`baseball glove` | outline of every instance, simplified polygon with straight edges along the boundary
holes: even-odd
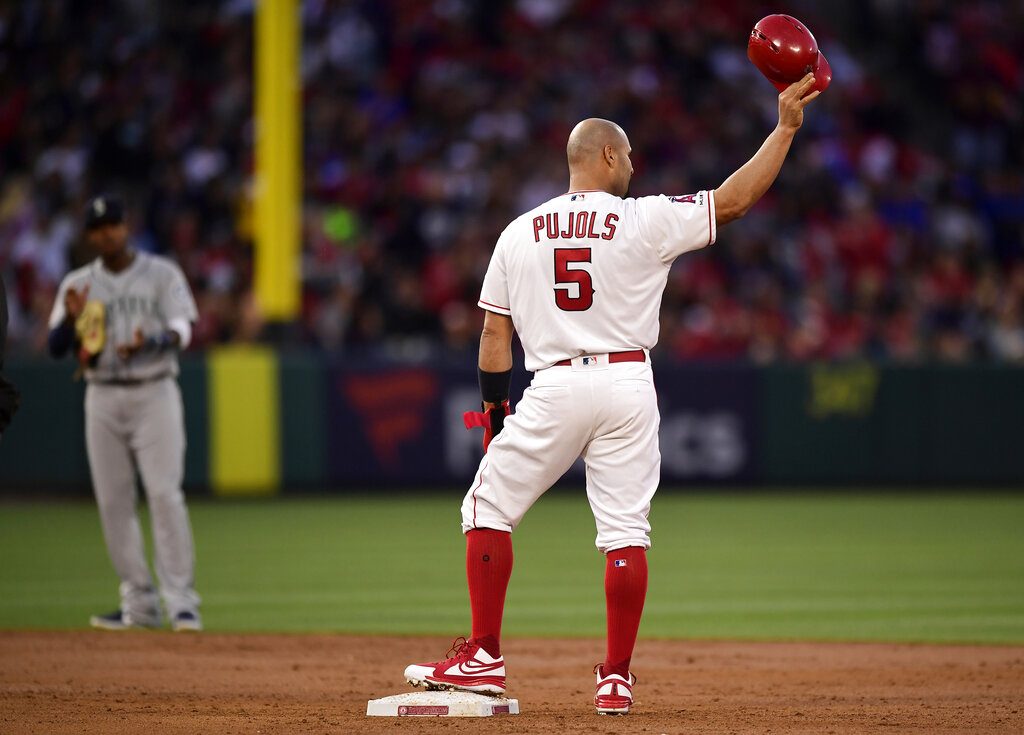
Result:
[[[106,339],[105,330],[105,307],[102,301],[90,300],[85,305],[81,313],[77,318],[75,324],[76,337],[79,347],[78,356],[80,372],[93,363],[104,349]]]

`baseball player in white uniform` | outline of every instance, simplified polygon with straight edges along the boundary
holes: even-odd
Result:
[[[626,714],[631,709],[635,679],[629,668],[647,590],[646,550],[650,547],[648,513],[660,476],[659,414],[648,352],[658,343],[660,302],[671,265],[681,254],[714,244],[719,227],[743,215],[765,193],[777,176],[803,118],[803,108],[818,95],[811,74],[779,94],[779,123],[756,154],[718,188],[689,195],[624,198],[633,172],[628,137],[618,125],[601,119],[583,120],[571,133],[566,147],[570,174],[569,191],[516,218],[498,238],[478,303],[486,311],[478,361],[485,414],[467,414],[467,425],[484,426],[486,452],[462,506],[462,527],[467,539],[467,574],[472,613],[471,639],[458,639],[445,660],[408,666],[404,675],[413,686],[503,694],[506,687],[505,665],[500,649],[501,618],[513,559],[511,535],[529,508],[581,455],[586,463],[586,490],[597,526],[596,546],[606,555],[607,653],[596,669],[595,707],[600,714]],[[536,374],[512,415],[508,409],[512,331],[518,332],[525,352],[525,367]]]
[[[106,545],[120,584],[120,608],[111,614],[92,616],[91,626],[111,630],[161,626],[160,601],[146,560],[137,509],[136,469],[144,486],[152,521],[157,576],[163,600],[173,631],[200,631],[199,597],[193,586],[194,555],[191,528],[181,484],[184,470],[185,436],[182,400],[176,380],[178,372],[177,352],[188,346],[198,310],[181,269],[169,259],[141,253],[129,247],[122,203],[115,197],[97,197],[89,203],[86,215],[87,238],[100,257],[63,278],[50,318],[50,351],[57,358],[75,348],[87,383],[85,406],[87,454]]]

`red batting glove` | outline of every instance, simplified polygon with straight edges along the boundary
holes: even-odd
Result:
[[[505,417],[510,414],[509,399],[482,412],[464,412],[464,423],[467,429],[478,427],[484,428],[483,447],[485,453],[487,452],[490,442],[503,428]]]

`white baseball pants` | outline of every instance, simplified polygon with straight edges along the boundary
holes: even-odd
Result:
[[[538,372],[483,458],[462,507],[463,532],[482,527],[512,532],[535,501],[582,455],[586,466],[586,489],[597,527],[596,545],[603,553],[630,546],[650,548],[648,513],[660,479],[659,416],[651,366],[640,362],[609,363],[606,354],[574,358],[572,366],[552,367]]]

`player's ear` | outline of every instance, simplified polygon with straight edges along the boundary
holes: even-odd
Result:
[[[609,144],[604,146],[603,151],[603,155],[605,163],[610,167],[613,167],[615,165],[616,159],[615,151],[613,146]]]

